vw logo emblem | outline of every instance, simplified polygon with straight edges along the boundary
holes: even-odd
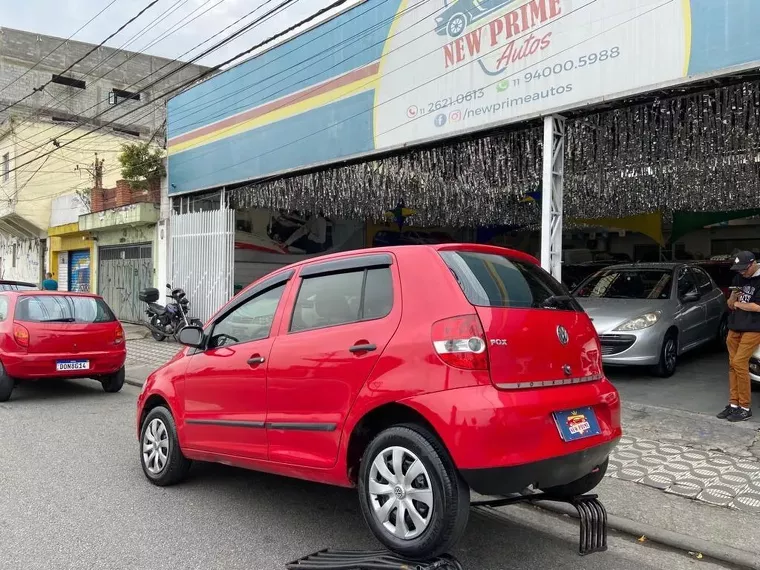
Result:
[[[561,325],[557,327],[557,335],[558,339],[562,345],[567,345],[569,341],[569,336],[567,330]]]

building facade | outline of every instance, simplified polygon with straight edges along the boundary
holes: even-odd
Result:
[[[164,147],[165,103],[161,95],[169,88],[195,79],[207,69],[193,64],[179,69],[183,62],[105,47],[98,48],[67,72],[68,66],[94,48],[91,44],[69,41],[59,38],[0,27],[0,277],[39,283],[48,269],[65,289],[98,291],[97,270],[98,238],[90,230],[104,231],[102,220],[80,231],[78,217],[90,213],[96,170],[100,177],[96,185],[102,188],[114,188],[121,177],[118,158],[122,144],[149,141],[157,147]],[[124,236],[103,236],[119,244]]]

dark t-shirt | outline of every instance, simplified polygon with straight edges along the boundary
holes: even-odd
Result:
[[[760,332],[760,313],[740,310],[735,310],[730,313],[728,324],[730,330],[738,332]],[[753,303],[760,304],[760,275],[756,275],[750,278],[746,278],[741,275],[737,274],[734,279],[732,285],[736,287],[741,287],[737,301],[745,303]]]

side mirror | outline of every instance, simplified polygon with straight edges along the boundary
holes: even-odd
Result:
[[[172,289],[172,288],[171,284],[167,283],[166,286],[167,289]]]
[[[692,290],[683,295],[682,300],[683,302],[688,303],[694,302],[698,301],[701,297],[701,295],[698,291],[694,291]]]
[[[181,330],[178,336],[178,340],[181,344],[195,348],[200,348],[204,343],[204,339],[203,328],[196,326],[187,326]]]

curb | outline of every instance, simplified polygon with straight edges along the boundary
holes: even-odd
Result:
[[[760,555],[730,547],[722,544],[670,531],[614,515],[608,513],[608,527],[619,532],[638,538],[644,536],[650,541],[667,547],[688,552],[701,553],[704,557],[730,564],[736,567],[751,569],[760,568]],[[578,512],[572,505],[544,503],[539,505],[532,505],[535,508],[578,519]],[[482,515],[506,519],[505,515],[495,508],[491,507],[476,507],[472,510],[479,511]],[[518,505],[522,508],[530,508],[530,505]]]
[[[142,388],[144,384],[144,381],[137,380],[131,379],[127,377],[126,379],[125,377],[125,383],[132,386],[139,388]]]

